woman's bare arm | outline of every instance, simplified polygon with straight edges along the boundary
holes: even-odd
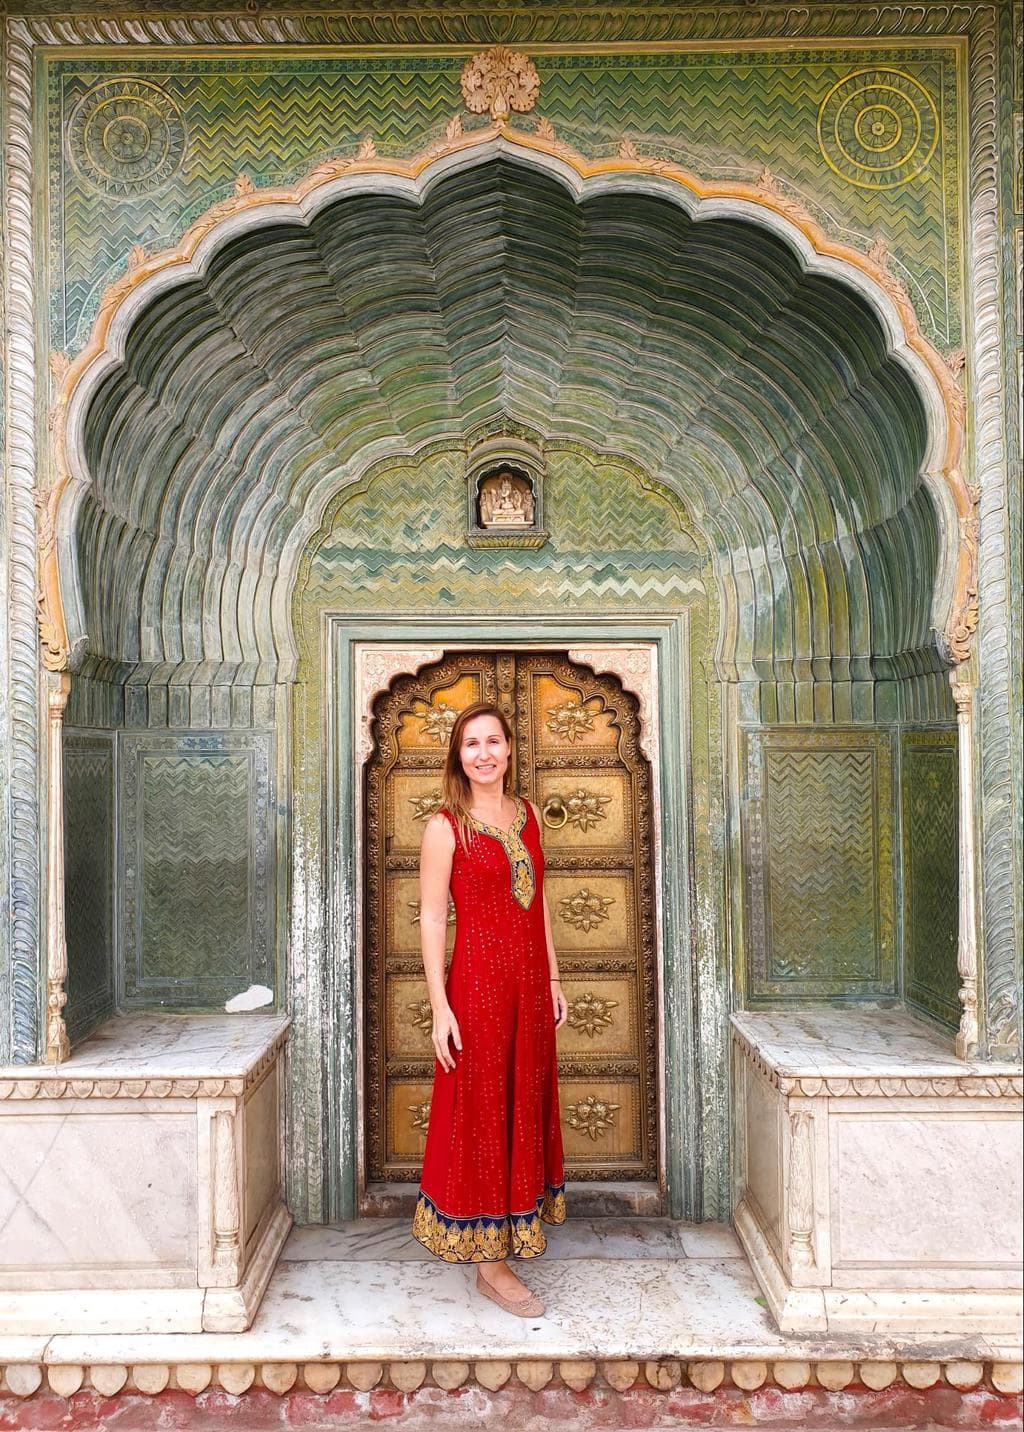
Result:
[[[449,1047],[449,1040],[461,1051],[461,1037],[455,1017],[449,1006],[444,984],[449,891],[455,844],[454,835],[447,820],[438,813],[427,822],[421,846],[420,871],[420,916],[421,948],[428,995],[433,1015],[432,1040],[437,1057],[445,1071],[454,1068],[454,1057]]]

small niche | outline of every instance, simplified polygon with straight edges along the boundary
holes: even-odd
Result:
[[[471,456],[469,467],[469,518],[467,541],[474,546],[517,546],[538,547],[548,539],[541,523],[542,471],[540,452],[522,441],[493,439]]]

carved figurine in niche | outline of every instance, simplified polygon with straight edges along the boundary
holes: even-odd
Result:
[[[534,498],[531,483],[506,468],[482,480],[479,489],[479,514],[481,527],[507,527],[532,525],[534,521]]]

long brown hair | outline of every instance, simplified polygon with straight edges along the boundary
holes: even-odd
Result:
[[[507,740],[511,744],[513,737],[512,729],[506,716],[499,708],[487,701],[478,701],[460,712],[452,727],[442,781],[442,802],[455,819],[463,848],[468,850],[468,842],[472,835],[470,812],[472,797],[471,784],[463,768],[460,753],[464,729],[469,722],[480,716],[493,716],[498,722]],[[511,786],[511,758],[503,777],[503,794],[507,794]]]

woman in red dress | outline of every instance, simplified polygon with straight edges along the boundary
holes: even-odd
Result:
[[[547,1246],[542,1224],[565,1221],[564,1174],[557,1085],[555,1033],[567,1017],[543,886],[544,865],[537,808],[509,792],[512,732],[504,715],[489,703],[477,703],[462,711],[454,723],[443,780],[443,805],[424,830],[420,865],[422,953],[433,1018],[435,1073],[420,1192],[413,1224],[413,1235],[443,1261],[477,1263],[477,1290],[518,1316],[539,1316],[545,1308],[508,1266],[507,1259],[539,1256]],[[447,982],[444,973],[449,890],[456,906],[456,938]]]

